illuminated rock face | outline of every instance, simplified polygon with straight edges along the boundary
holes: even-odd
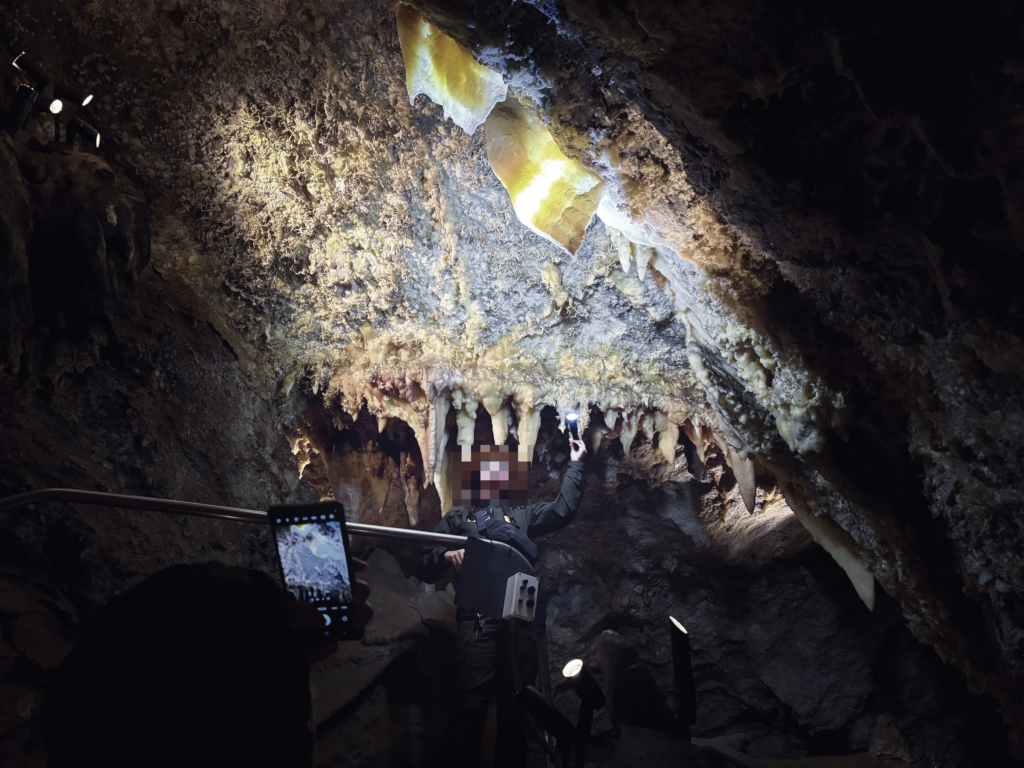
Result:
[[[485,125],[488,159],[495,173],[507,189],[517,216],[529,228],[574,254],[580,249],[587,229],[600,201],[604,185],[599,176],[563,154],[549,132],[538,119],[524,110],[515,98],[510,98],[495,107]]]
[[[397,7],[397,22],[406,69],[406,79],[410,100],[419,94],[425,94],[433,101],[443,106],[446,116],[471,135],[482,124],[495,104],[506,98],[507,88],[499,74],[479,64],[469,52],[428,22],[413,8],[399,3]]]

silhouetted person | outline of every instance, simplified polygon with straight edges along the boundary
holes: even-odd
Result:
[[[521,687],[533,683],[537,673],[536,650],[532,632],[526,627],[517,633],[518,652],[513,660],[509,622],[475,613],[458,607],[456,640],[458,700],[454,703],[442,744],[442,764],[456,768],[475,768],[480,761],[483,732],[491,696],[497,695],[497,733],[494,764],[500,768],[518,768],[526,765],[527,753],[523,715],[516,704],[513,665],[519,665]],[[504,539],[532,559],[537,553],[531,539],[559,530],[573,521],[580,497],[583,457],[587,453],[583,441],[571,440],[570,460],[559,495],[554,501],[529,504],[526,496],[529,486],[528,465],[506,446],[475,446],[460,458],[458,446],[451,457],[453,498],[459,505],[448,511],[433,529],[441,533],[492,539],[504,522],[516,529]],[[422,582],[436,582],[451,565],[460,572],[465,550],[451,550],[440,544],[426,551],[419,571]]]
[[[211,563],[168,567],[110,601],[47,685],[43,706],[43,720],[50,768],[101,766],[105,768],[174,767],[310,768],[314,757],[314,731],[309,684],[308,664],[336,649],[336,643],[309,648],[296,615],[311,626],[318,619],[303,614],[306,604],[286,602],[282,585],[263,572]],[[363,626],[369,618],[368,588],[362,582],[355,600],[365,606],[355,621]]]

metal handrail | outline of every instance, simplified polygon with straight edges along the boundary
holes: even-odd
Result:
[[[269,524],[267,513],[262,511],[191,502],[91,491],[57,488],[30,491],[0,499],[0,512],[39,503],[59,501],[157,512],[262,524]],[[359,523],[345,523],[350,534],[416,541],[423,543],[440,543],[465,544],[469,537],[420,530],[396,528]],[[490,540],[489,544],[508,551],[521,559],[531,574],[532,566],[523,554],[506,543]]]

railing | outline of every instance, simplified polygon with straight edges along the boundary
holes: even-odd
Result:
[[[261,524],[269,524],[267,512],[206,504],[73,489],[52,488],[35,490],[0,499],[0,511],[8,510],[45,502],[67,502],[209,518]],[[381,526],[359,523],[345,523],[350,534],[415,541],[426,544],[432,543],[466,544],[468,537],[425,531]],[[532,566],[523,554],[504,542],[490,541],[493,546],[507,550],[523,561],[528,572],[532,573]]]

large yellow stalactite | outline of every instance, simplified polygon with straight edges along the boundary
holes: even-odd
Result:
[[[515,98],[510,97],[493,108],[485,124],[486,146],[491,167],[508,191],[517,216],[529,228],[574,254],[582,244],[586,230],[599,204],[604,186],[602,179],[580,163],[564,155],[545,126],[536,118],[525,111]]]
[[[411,102],[420,92],[442,106],[446,117],[471,134],[482,124],[495,105],[506,98],[507,88],[499,74],[478,63],[470,53],[425,20],[416,9],[400,4],[397,8],[397,24],[406,70],[406,82]]]

